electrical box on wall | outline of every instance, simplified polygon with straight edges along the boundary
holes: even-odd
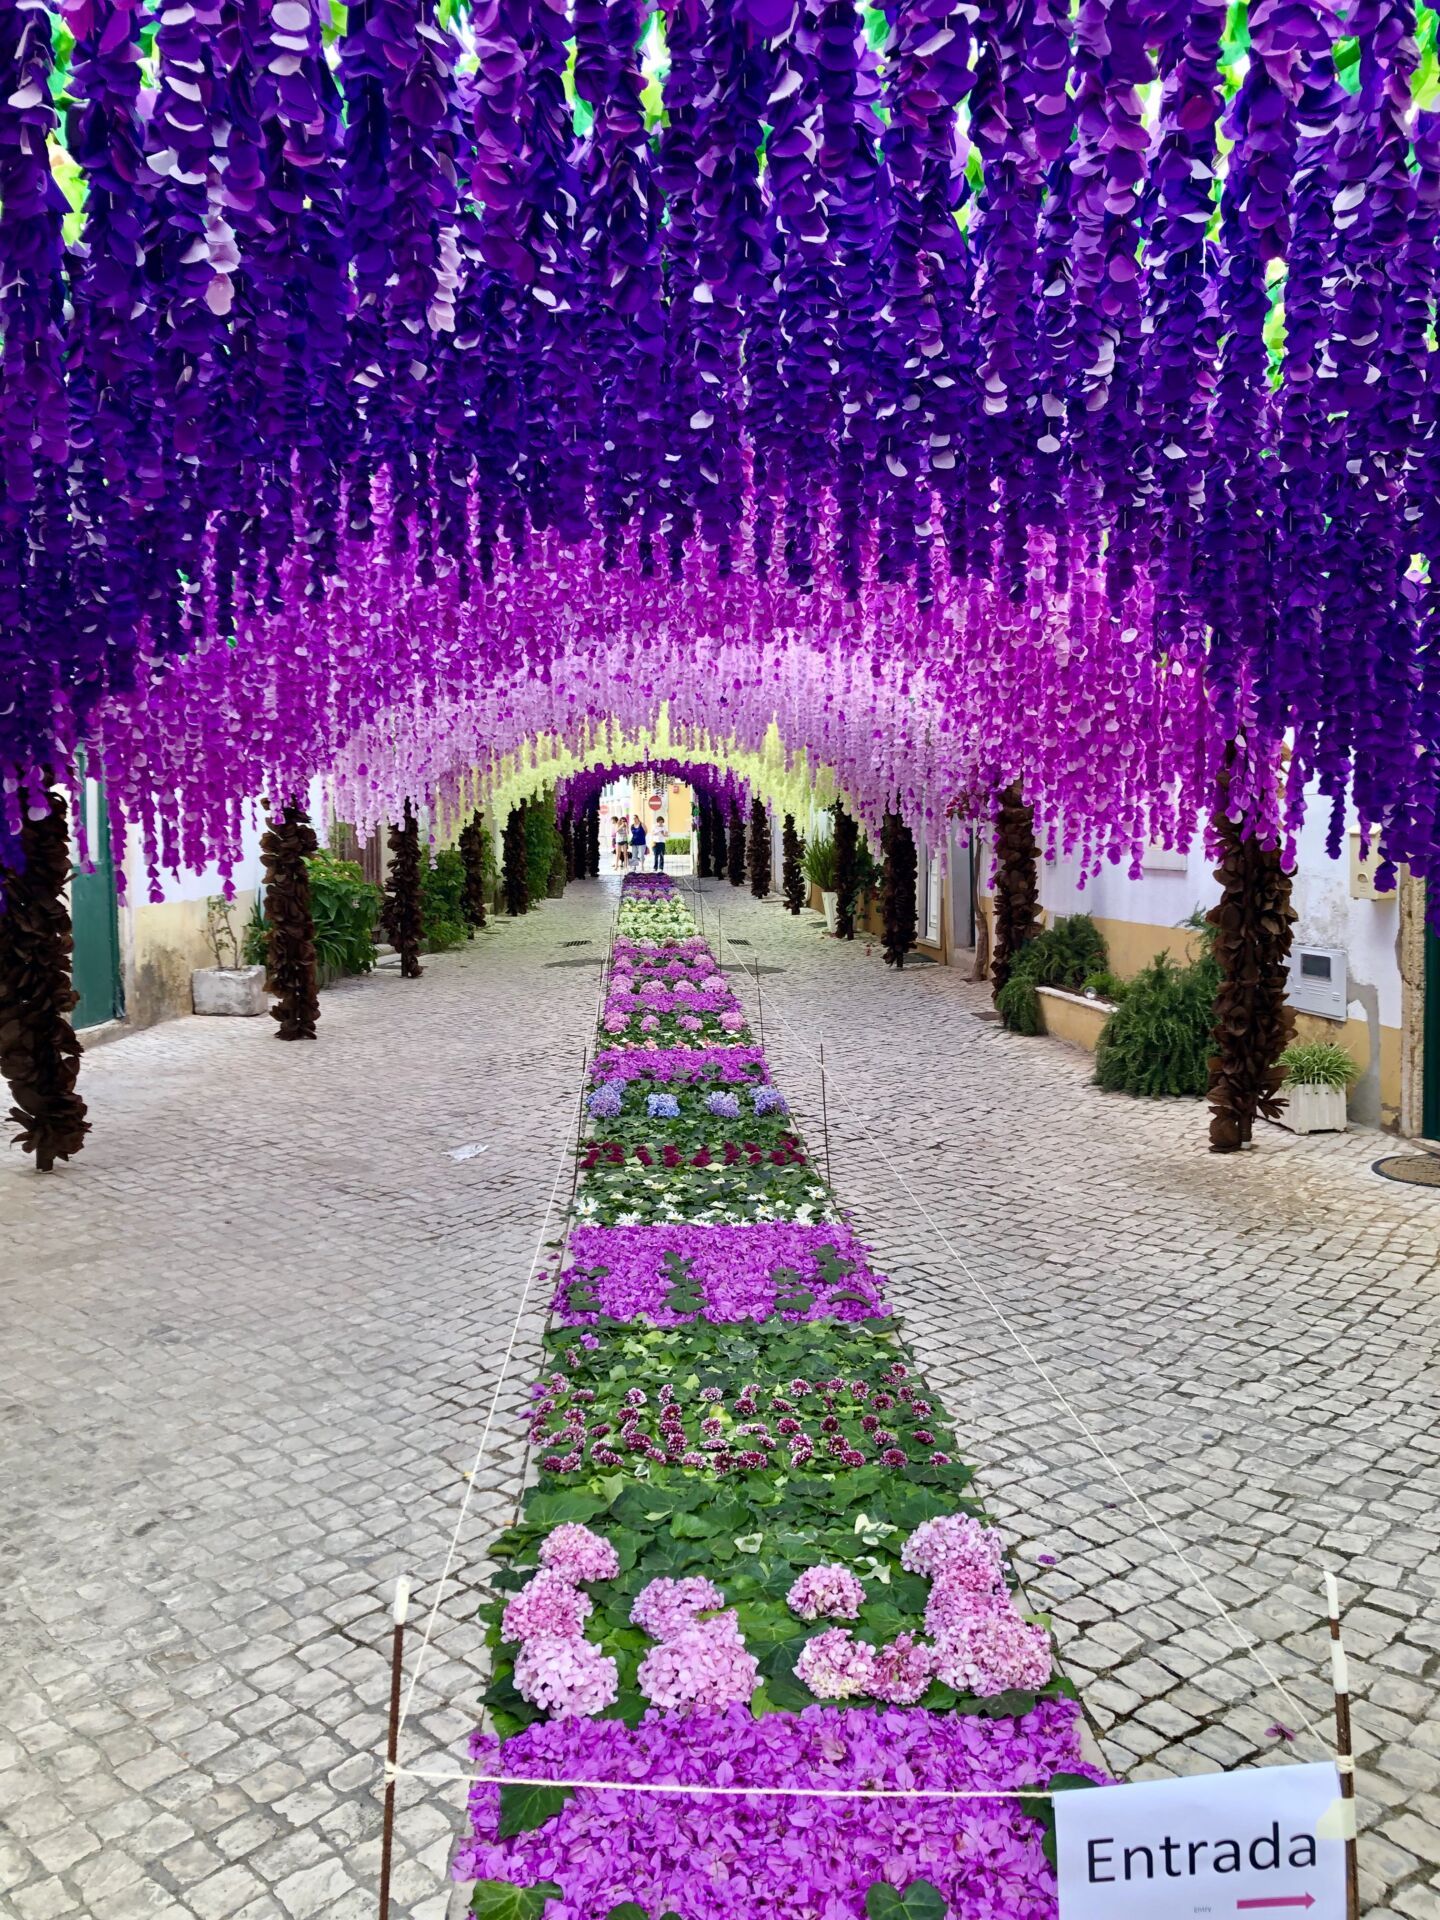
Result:
[[[1346,957],[1344,950],[1323,948],[1297,943],[1292,950],[1288,997],[1290,1005],[1296,1010],[1339,1022],[1346,1021],[1348,1000]]]

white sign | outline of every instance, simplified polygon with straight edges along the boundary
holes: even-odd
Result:
[[[1257,1920],[1285,1920],[1291,1913],[1312,1920],[1346,1920],[1344,1834],[1353,1807],[1341,1808],[1338,1770],[1330,1763],[1270,1767],[1095,1789],[1056,1792],[1060,1920],[1190,1920],[1190,1916],[1255,1916]]]

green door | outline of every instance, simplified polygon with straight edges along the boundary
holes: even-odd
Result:
[[[96,867],[91,873],[72,865],[71,912],[74,940],[73,985],[80,997],[71,1017],[76,1029],[92,1027],[117,1017],[122,1009],[117,895],[106,808],[102,790],[94,780],[85,781],[87,843]]]

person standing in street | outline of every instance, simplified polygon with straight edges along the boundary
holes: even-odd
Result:
[[[665,864],[667,829],[663,814],[656,820],[652,844],[654,852],[653,871],[661,873],[665,872]]]
[[[642,819],[637,816],[630,833],[631,869],[638,872],[642,870],[647,841],[647,835]]]

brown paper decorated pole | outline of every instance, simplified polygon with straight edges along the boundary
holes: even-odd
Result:
[[[404,1630],[410,1598],[409,1578],[401,1577],[396,1584],[392,1616],[391,1680],[383,1809],[379,1890],[379,1920],[389,1920],[396,1780],[401,1709]]]
[[[1345,1850],[1347,1920],[1359,1920],[1358,1858],[1355,1795],[1355,1775],[1348,1681],[1348,1664],[1342,1638],[1338,1586],[1333,1575],[1326,1570],[1323,1575],[1328,1605],[1335,1711],[1337,1765],[1344,1816],[1343,1833]]]

